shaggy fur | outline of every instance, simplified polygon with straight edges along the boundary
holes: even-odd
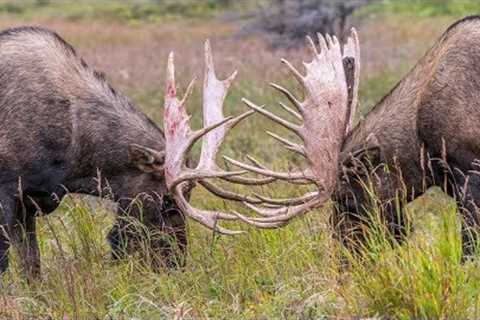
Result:
[[[474,171],[479,169],[474,162],[480,158],[480,75],[480,17],[472,16],[459,21],[450,27],[408,74],[389,94],[385,96],[347,138],[343,147],[343,155],[347,160],[345,164],[345,173],[334,197],[339,205],[332,218],[340,239],[347,244],[353,243],[363,236],[361,231],[366,212],[372,209],[371,197],[366,196],[360,181],[369,179],[381,203],[381,213],[394,235],[401,239],[407,225],[405,216],[395,204],[395,199],[401,198],[408,202],[419,196],[428,188],[435,185],[443,187],[446,192],[456,198],[464,221],[463,235],[465,255],[471,254],[474,235],[479,228],[480,218],[477,208],[480,204],[480,176]],[[347,156],[356,153],[356,159]],[[358,153],[358,149],[368,151]]]

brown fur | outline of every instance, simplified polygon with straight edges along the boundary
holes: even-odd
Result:
[[[153,173],[148,167],[158,167],[163,158],[158,158],[158,151],[164,150],[164,137],[162,131],[124,96],[110,87],[101,74],[93,70],[78,56],[73,48],[53,32],[38,28],[24,27],[3,31],[0,35],[0,129],[0,201],[3,209],[0,215],[0,224],[5,231],[0,237],[0,271],[6,270],[9,242],[15,243],[23,257],[25,269],[38,273],[39,257],[35,233],[35,215],[39,212],[45,214],[54,210],[63,196],[68,192],[85,193],[100,196],[108,196],[119,203],[119,217],[109,237],[116,257],[123,255],[122,242],[133,237],[134,232],[122,217],[126,215],[138,218],[152,231],[165,232],[177,240],[183,250],[186,244],[183,216],[166,196],[166,189],[163,176]],[[167,265],[174,265],[172,246],[161,239],[151,244],[158,257],[165,256]],[[131,206],[131,200],[135,198],[142,209],[142,215],[137,205]],[[136,250],[128,246],[129,251]]]
[[[343,157],[361,148],[369,149],[368,156],[362,155],[359,160],[369,168],[359,176],[374,176],[374,187],[383,205],[383,215],[393,234],[400,237],[405,231],[405,217],[398,213],[393,202],[401,190],[401,197],[408,201],[413,200],[431,186],[436,185],[442,186],[451,195],[456,197],[464,217],[464,248],[467,254],[471,253],[472,241],[467,231],[476,230],[480,221],[476,208],[480,203],[480,179],[471,171],[476,169],[474,161],[480,158],[480,58],[480,17],[467,17],[451,26],[409,73],[389,94],[385,96],[347,138],[343,147]],[[362,189],[357,170],[348,170],[356,160],[349,160],[346,164],[347,172],[334,197],[340,203],[332,218],[341,239],[345,242],[352,238],[362,237],[358,232],[362,218],[372,207]],[[384,162],[390,170],[377,166]],[[462,189],[467,184],[466,190]]]

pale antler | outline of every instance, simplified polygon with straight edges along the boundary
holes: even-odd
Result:
[[[343,49],[343,61],[345,70],[347,85],[348,92],[349,108],[348,113],[349,119],[346,130],[346,135],[350,132],[353,127],[354,117],[356,112],[358,100],[358,95],[360,72],[360,48],[359,43],[358,36],[355,29],[351,29],[351,37],[348,38],[346,43]]]
[[[245,99],[243,101],[250,108],[262,114],[293,132],[303,141],[303,145],[298,144],[270,133],[274,138],[284,144],[286,148],[305,157],[308,164],[308,168],[292,173],[287,172],[282,173],[246,164],[224,157],[227,161],[240,168],[265,176],[288,181],[294,183],[299,180],[307,181],[316,185],[318,191],[308,193],[301,197],[289,199],[273,199],[257,196],[263,203],[268,205],[259,207],[251,203],[244,203],[250,208],[263,217],[259,218],[248,217],[235,213],[241,220],[261,228],[276,228],[284,225],[292,219],[324,204],[329,199],[337,181],[341,149],[345,136],[351,128],[357,102],[359,75],[359,47],[357,33],[352,29],[351,35],[348,39],[343,51],[336,37],[318,35],[319,51],[311,38],[307,37],[314,59],[309,63],[304,63],[307,74],[303,75],[286,60],[282,60],[305,90],[305,99],[302,103],[291,93],[287,89],[272,83],[273,88],[283,93],[298,111],[282,106],[294,116],[303,120],[303,125],[298,125],[285,120]]]
[[[198,182],[210,192],[217,196],[225,199],[253,204],[259,204],[265,202],[258,197],[252,197],[225,190],[206,180],[210,178],[220,178],[233,183],[248,185],[263,185],[276,181],[275,177],[258,178],[238,176],[246,171],[229,172],[220,169],[214,160],[228,130],[256,111],[248,111],[236,117],[223,117],[223,103],[231,83],[236,75],[236,71],[223,82],[216,78],[209,40],[205,44],[205,72],[203,90],[203,129],[196,131],[192,131],[189,125],[189,117],[186,112],[186,102],[192,90],[194,80],[190,83],[183,98],[179,100],[176,92],[173,53],[169,55],[167,70],[167,79],[164,114],[165,138],[166,142],[165,177],[167,187],[174,197],[177,204],[183,213],[209,228],[223,234],[237,234],[241,231],[233,231],[220,227],[217,223],[217,219],[232,220],[237,219],[237,216],[217,211],[202,210],[192,207],[184,197],[184,190],[189,182]],[[187,168],[185,162],[189,150],[196,141],[203,136],[203,141],[199,163],[195,169]],[[255,159],[249,158],[253,164],[253,168],[263,168]]]
[[[189,204],[184,196],[184,190],[189,181],[201,181],[208,178],[223,177],[231,177],[243,173],[243,171],[231,172],[220,170],[215,162],[215,157],[227,131],[246,117],[251,115],[253,111],[246,112],[236,117],[223,117],[223,103],[231,83],[236,75],[236,71],[224,81],[216,79],[210,45],[206,40],[205,47],[205,74],[203,96],[203,108],[204,128],[197,131],[192,131],[189,125],[189,117],[186,112],[186,102],[191,92],[194,81],[190,83],[183,98],[179,100],[176,93],[173,52],[169,56],[167,70],[167,77],[164,116],[165,138],[166,142],[165,179],[167,187],[172,194],[177,204],[183,213],[209,228],[224,234],[236,234],[240,231],[232,231],[218,226],[217,219],[235,220],[236,216],[221,212],[196,209]],[[186,168],[185,161],[188,153],[193,144],[203,136],[202,150],[198,166],[194,169]],[[248,201],[247,197],[237,199],[243,201]],[[234,196],[225,192],[224,196]]]

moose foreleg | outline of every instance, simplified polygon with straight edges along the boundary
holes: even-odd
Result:
[[[9,263],[9,259],[8,257],[10,245],[10,232],[14,221],[14,217],[15,201],[8,197],[2,197],[0,192],[0,274],[2,274],[8,269]]]
[[[40,274],[40,254],[36,232],[36,223],[34,213],[27,212],[24,216],[18,218],[12,230],[13,245],[20,258],[22,271],[29,279],[36,279]]]

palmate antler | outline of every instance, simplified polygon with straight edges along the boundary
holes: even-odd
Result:
[[[251,110],[236,117],[223,117],[223,102],[236,72],[222,82],[216,78],[209,42],[205,43],[205,73],[203,89],[203,129],[192,131],[189,125],[189,117],[186,112],[185,105],[193,85],[194,80],[189,85],[184,96],[180,101],[177,97],[174,76],[173,54],[169,54],[164,116],[166,147],[165,172],[166,185],[181,210],[188,216],[209,228],[223,234],[236,234],[242,231],[232,231],[218,226],[217,219],[233,220],[239,218],[245,222],[263,228],[274,228],[284,225],[293,218],[321,205],[329,199],[337,179],[340,151],[345,135],[351,124],[357,100],[359,63],[359,48],[356,34],[354,29],[342,53],[340,45],[335,37],[323,37],[319,35],[320,51],[315,46],[312,39],[308,37],[313,58],[312,62],[304,64],[306,68],[306,76],[301,75],[287,60],[282,60],[305,89],[306,95],[305,101],[300,102],[286,89],[275,84],[271,85],[286,96],[298,111],[281,104],[284,109],[303,121],[302,125],[294,124],[281,118],[245,99],[242,100]],[[306,169],[295,172],[274,172],[250,157],[251,165],[225,157],[228,162],[245,170],[232,172],[222,170],[215,164],[215,157],[227,131],[255,111],[264,115],[295,133],[303,141],[303,145],[291,142],[273,133],[268,134],[285,145],[287,149],[295,152],[306,158],[309,165]],[[208,180],[212,178],[220,178],[229,182],[247,185],[261,185],[280,180],[298,184],[315,184],[318,190],[293,199],[272,199],[257,195],[253,197],[238,194],[221,189]],[[190,182],[198,182],[208,190],[217,196],[228,200],[241,201],[264,217],[260,218],[246,217],[238,213],[228,214],[223,212],[202,210],[192,207],[184,197],[184,190]],[[203,136],[203,140],[200,161],[195,169],[186,168],[185,161],[189,150],[194,143]],[[264,177],[256,178],[242,176],[247,171]],[[345,71],[344,65],[350,65],[354,67]]]
[[[177,204],[184,214],[209,228],[224,234],[235,234],[241,232],[228,230],[218,226],[217,219],[236,220],[236,216],[221,212],[202,210],[192,207],[184,197],[184,190],[190,181],[202,181],[209,178],[225,178],[240,175],[245,171],[229,172],[219,169],[215,162],[215,157],[227,131],[247,116],[251,115],[254,111],[248,111],[236,117],[223,117],[223,103],[230,85],[236,75],[236,71],[225,80],[221,81],[216,78],[209,40],[205,44],[205,73],[203,91],[203,116],[204,128],[197,131],[192,131],[189,125],[190,118],[186,112],[186,102],[192,90],[195,78],[189,85],[183,98],[179,101],[176,91],[173,53],[170,53],[167,68],[167,77],[164,113],[164,123],[166,146],[165,150],[166,154],[164,173],[167,187],[174,197]],[[185,164],[186,158],[190,149],[196,141],[203,137],[203,141],[201,154],[199,162],[195,169],[187,168]],[[204,183],[214,189],[214,185]]]
[[[275,228],[283,225],[292,219],[322,205],[329,199],[337,181],[339,166],[339,156],[345,136],[352,127],[353,117],[356,109],[359,80],[359,44],[356,32],[353,28],[343,51],[336,37],[318,35],[320,50],[318,51],[312,39],[307,37],[310,46],[313,59],[310,63],[304,63],[307,74],[303,75],[286,60],[282,60],[305,90],[305,100],[301,102],[285,88],[272,83],[273,88],[284,94],[297,110],[295,111],[283,105],[281,106],[297,118],[303,120],[303,124],[299,125],[289,122],[258,106],[246,99],[242,99],[248,107],[262,114],[293,132],[303,141],[303,145],[292,142],[271,133],[269,134],[284,145],[288,149],[304,156],[308,164],[308,168],[292,173],[280,173],[246,164],[224,157],[230,163],[240,168],[265,176],[288,181],[294,183],[300,180],[306,180],[316,185],[318,191],[308,193],[302,197],[290,199],[271,199],[260,197],[263,203],[270,205],[260,207],[245,203],[250,208],[263,217],[257,218],[251,218],[235,213],[243,221],[261,228]],[[278,205],[272,209],[271,205]]]

